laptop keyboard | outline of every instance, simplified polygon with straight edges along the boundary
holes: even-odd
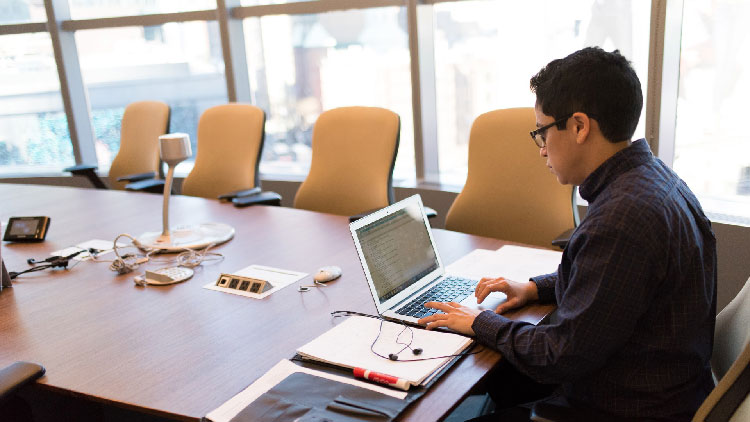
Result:
[[[397,314],[419,318],[442,312],[437,310],[424,307],[424,303],[432,301],[445,302],[460,302],[474,292],[476,286],[479,281],[457,277],[445,277],[444,279],[397,311]]]

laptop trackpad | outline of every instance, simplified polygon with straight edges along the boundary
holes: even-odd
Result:
[[[476,298],[473,294],[468,297],[461,302],[461,304],[473,308],[481,310],[491,310],[494,312],[497,307],[506,300],[506,295],[501,292],[493,292],[480,304],[478,304]]]

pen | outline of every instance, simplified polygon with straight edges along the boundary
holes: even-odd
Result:
[[[353,372],[354,376],[358,378],[362,378],[404,390],[408,390],[410,386],[409,382],[405,379],[400,378],[368,370],[362,368],[354,367]]]

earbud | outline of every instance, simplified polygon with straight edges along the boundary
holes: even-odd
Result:
[[[414,355],[419,355],[424,351],[420,348],[415,348],[417,349],[413,349],[412,351]]]
[[[388,358],[393,361],[397,361],[399,359],[397,354],[392,353],[388,355]]]

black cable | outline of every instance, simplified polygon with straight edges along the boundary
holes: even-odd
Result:
[[[93,248],[82,249],[66,256],[51,256],[41,261],[37,261],[33,258],[30,258],[26,261],[31,265],[41,263],[44,265],[38,265],[23,271],[17,272],[9,272],[10,279],[14,279],[22,274],[39,271],[52,268],[67,268],[69,264],[69,260],[84,252],[88,252],[93,255],[99,251]]]
[[[470,352],[464,351],[460,353],[426,358],[400,359],[397,355],[407,348],[411,349],[415,355],[423,353],[421,348],[412,349],[411,347],[411,343],[413,339],[413,332],[411,332],[412,328],[405,324],[403,324],[404,327],[401,332],[396,336],[396,344],[405,344],[398,341],[399,337],[407,328],[411,333],[411,341],[403,347],[398,353],[392,353],[387,356],[382,355],[374,350],[374,346],[381,335],[384,319],[380,318],[380,325],[378,335],[372,343],[370,349],[372,353],[379,357],[393,361],[400,362],[413,362],[448,358],[480,353],[480,350]]]

